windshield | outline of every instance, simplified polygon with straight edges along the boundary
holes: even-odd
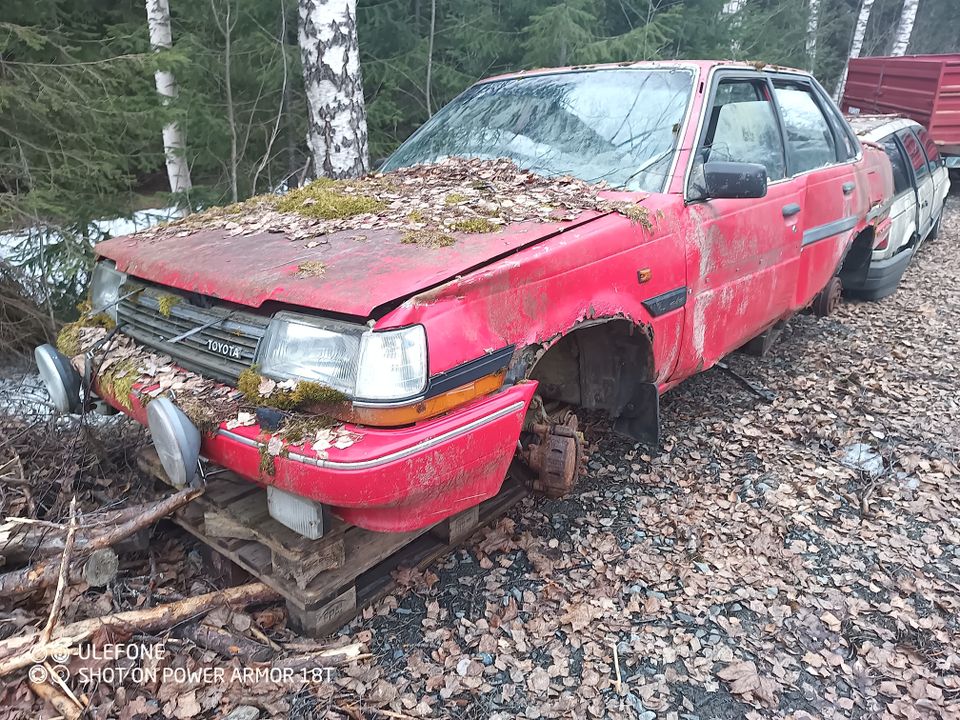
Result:
[[[411,165],[436,162],[451,156],[490,159],[508,157],[521,167],[543,175],[572,175],[589,182],[606,181],[610,186],[633,191],[662,192],[671,164],[694,81],[692,71],[676,69],[643,70],[623,68],[580,72],[570,72],[494,81],[473,86],[444,108],[395,151],[382,168],[384,172]]]

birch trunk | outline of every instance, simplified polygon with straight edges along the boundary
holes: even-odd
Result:
[[[904,0],[900,19],[891,53],[894,56],[903,56],[907,52],[919,4],[919,0]]]
[[[313,159],[315,175],[335,178],[356,177],[368,171],[367,129],[359,57],[356,23],[356,0],[299,0],[299,36],[308,114],[308,145]]]
[[[809,0],[806,45],[806,50],[808,58],[809,71],[813,73],[815,69],[817,48],[817,37],[819,26],[819,20],[820,0]]]
[[[190,172],[185,153],[185,141],[177,122],[170,122],[162,130],[166,166],[170,186],[172,193],[185,193],[192,187]],[[162,52],[172,47],[172,33],[168,0],[146,0],[145,4],[151,45],[155,52]],[[165,106],[178,96],[178,90],[174,75],[167,70],[156,70],[155,75],[156,88]]]
[[[740,42],[735,36],[736,32],[740,29],[742,22],[741,12],[746,3],[746,0],[726,0],[722,8],[722,15],[731,17],[730,25],[731,33],[734,37],[731,42],[730,50],[733,57],[736,58],[740,53]]]
[[[862,0],[859,11],[849,57],[856,58],[860,56],[865,37],[867,27],[874,0]],[[835,100],[839,103],[841,102],[846,82],[848,70],[848,66],[845,66],[837,86],[835,93]]]

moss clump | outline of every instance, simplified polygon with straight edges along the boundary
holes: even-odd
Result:
[[[445,203],[448,205],[454,205],[465,201],[468,199],[466,195],[459,193],[453,192],[455,193],[449,193],[445,198]]]
[[[113,329],[116,325],[115,321],[105,313],[100,313],[91,317],[82,317],[77,321],[64,325],[59,332],[56,341],[58,351],[71,358],[84,352],[85,348],[81,347],[80,342],[81,331],[88,328],[102,328],[109,331]],[[77,307],[83,312],[84,307],[90,306],[86,303]]]
[[[74,357],[82,352],[79,341],[80,332],[83,327],[79,322],[66,324],[59,332],[56,341],[57,350],[68,357]]]
[[[258,447],[259,455],[259,466],[258,470],[261,477],[267,476],[272,477],[276,474],[275,457],[269,454],[268,447],[264,438],[260,438]]]
[[[180,296],[168,294],[162,294],[157,299],[159,313],[165,318],[169,318],[173,307],[182,302],[182,298]]]
[[[426,229],[422,230],[410,231],[401,236],[401,242],[404,244],[415,244],[424,247],[432,248],[447,247],[455,244],[456,240],[453,236],[439,231]]]
[[[301,279],[321,277],[325,273],[326,269],[325,263],[318,261],[309,261],[299,264],[296,274],[296,277]]]
[[[338,424],[337,419],[324,415],[292,415],[286,419],[275,434],[280,437],[287,443],[293,445],[298,445],[315,437],[318,431],[332,427]]]
[[[127,410],[133,410],[132,403],[129,396],[139,378],[138,364],[130,359],[110,365],[106,371],[98,375],[98,386],[102,392],[112,397]]]
[[[350,399],[343,393],[326,385],[309,381],[300,380],[293,389],[275,389],[268,395],[261,395],[259,386],[265,378],[257,372],[256,368],[248,368],[242,372],[238,378],[237,389],[242,393],[249,404],[261,407],[269,407],[284,410],[297,410],[320,406],[328,406],[342,404]]]
[[[453,222],[451,226],[453,230],[468,233],[487,233],[496,231],[499,227],[487,218],[481,218],[463,218]]]
[[[420,223],[425,221],[425,217],[422,211],[418,210],[412,210],[407,216],[407,220],[414,222]]]
[[[341,219],[358,215],[377,212],[385,207],[384,203],[372,197],[358,194],[347,194],[337,189],[342,184],[328,179],[320,179],[300,188],[292,190],[277,200],[275,206],[278,211],[295,213],[308,217],[323,219]]]

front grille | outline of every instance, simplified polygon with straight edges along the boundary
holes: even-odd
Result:
[[[254,364],[257,348],[265,332],[269,319],[258,315],[221,306],[203,307],[191,302],[188,297],[170,290],[128,282],[121,288],[121,297],[126,296],[117,306],[117,319],[120,330],[138,342],[170,356],[179,364],[188,369],[227,382],[236,381],[240,373]],[[170,340],[188,331],[204,326],[209,323],[215,323],[171,345]],[[167,314],[161,312],[161,304],[167,309]]]

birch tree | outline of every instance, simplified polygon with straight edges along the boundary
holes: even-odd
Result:
[[[165,125],[162,132],[166,167],[171,191],[175,193],[185,193],[192,187],[190,172],[185,153],[185,142],[180,127],[174,120]],[[156,53],[172,48],[172,32],[168,0],[146,0],[145,4],[151,45]],[[179,95],[174,74],[168,70],[158,69],[155,73],[156,89],[166,107]]]
[[[902,56],[906,54],[909,44],[919,4],[919,0],[904,0],[891,54],[894,56]]]
[[[356,19],[356,0],[298,0],[299,37],[308,120],[307,139],[316,175],[336,178],[353,177],[364,174],[368,169],[367,127],[360,67]]]
[[[861,0],[861,2],[850,51],[849,58],[858,58],[862,49],[870,15],[875,0]],[[839,103],[842,99],[848,72],[848,66],[845,66],[840,77],[835,93],[835,100]]]
[[[819,29],[819,22],[820,0],[809,0],[807,29],[806,40],[806,51],[809,61],[808,65],[810,72],[814,71],[816,63],[817,45],[817,36]]]

